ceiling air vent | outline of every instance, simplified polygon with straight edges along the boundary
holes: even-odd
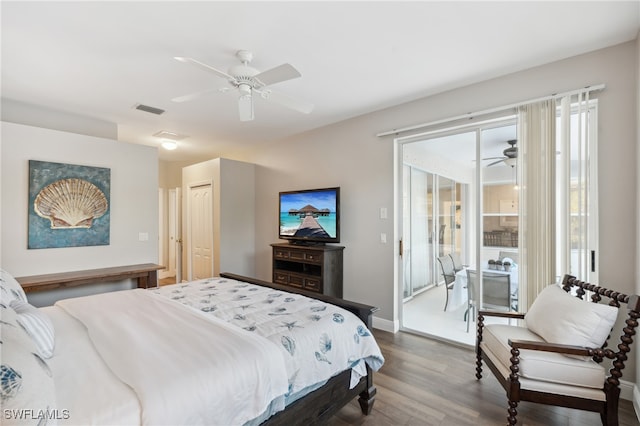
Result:
[[[165,110],[157,108],[142,104],[136,104],[134,107],[135,109],[150,113],[152,114],[159,115],[164,114]]]

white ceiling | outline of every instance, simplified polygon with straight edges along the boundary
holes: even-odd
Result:
[[[161,151],[161,159],[188,160],[214,157],[457,87],[635,39],[640,27],[640,1],[621,2],[607,1],[415,2],[320,2],[300,1],[278,2],[147,2],[16,2],[2,1],[2,98],[117,123],[121,141],[159,146],[152,134],[164,130],[189,136],[175,152]],[[171,98],[206,89],[216,89],[226,86],[224,79],[173,59],[176,55],[190,57],[225,71],[236,63],[235,52],[241,48],[254,52],[253,66],[261,71],[289,62],[301,72],[303,77],[274,85],[273,90],[314,103],[315,109],[307,115],[256,99],[254,122],[239,122],[235,94],[213,92],[187,103],[172,103]],[[132,108],[139,103],[167,110],[159,117]]]

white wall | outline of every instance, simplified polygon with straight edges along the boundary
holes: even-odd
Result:
[[[379,218],[379,207],[385,207],[392,213],[394,202],[394,160],[393,137],[377,138],[377,133],[396,128],[453,117],[473,111],[480,111],[604,82],[606,88],[600,95],[599,142],[600,230],[600,279],[621,291],[634,293],[635,285],[630,277],[635,277],[636,246],[635,235],[636,222],[635,209],[637,195],[636,164],[637,137],[636,86],[637,51],[635,41],[447,92],[356,118],[310,132],[267,146],[253,154],[250,160],[258,165],[256,177],[256,240],[256,272],[260,278],[269,279],[271,272],[269,244],[277,241],[276,216],[278,191],[294,189],[334,186],[342,186],[342,243],[345,247],[344,298],[381,307],[375,317],[393,322],[398,320],[398,288],[394,286],[394,268],[398,244],[394,239],[394,215],[385,220]],[[386,233],[390,241],[386,244],[380,243],[380,233]]]
[[[15,276],[20,276],[145,263],[158,263],[158,161],[156,148],[119,142],[107,139],[12,123],[3,121],[1,125],[0,159],[1,199],[1,227],[0,265]],[[28,160],[36,160],[111,168],[110,245],[100,246],[27,250],[28,211]],[[148,241],[138,241],[140,232],[149,234]]]

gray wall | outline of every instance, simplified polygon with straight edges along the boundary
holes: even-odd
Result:
[[[440,94],[324,127],[263,148],[247,159],[256,163],[256,225],[256,272],[260,278],[269,279],[271,271],[269,244],[277,241],[277,192],[283,190],[335,186],[342,187],[342,242],[345,247],[344,298],[381,307],[375,317],[387,324],[397,324],[399,291],[394,280],[398,237],[394,238],[394,137],[377,138],[375,134],[391,129],[453,117],[472,111],[480,111],[579,88],[603,83],[607,87],[599,95],[599,157],[600,219],[600,281],[624,292],[635,293],[636,232],[637,164],[636,160],[637,140],[637,47],[634,41]],[[386,207],[390,214],[387,220],[378,218],[380,207]],[[380,242],[380,235],[383,231],[389,237],[387,245]]]

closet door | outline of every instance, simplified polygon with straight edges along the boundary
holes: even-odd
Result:
[[[211,277],[213,276],[213,206],[212,185],[208,184],[190,187],[189,202],[189,228],[190,254],[189,258],[190,262],[190,280],[194,280]]]

